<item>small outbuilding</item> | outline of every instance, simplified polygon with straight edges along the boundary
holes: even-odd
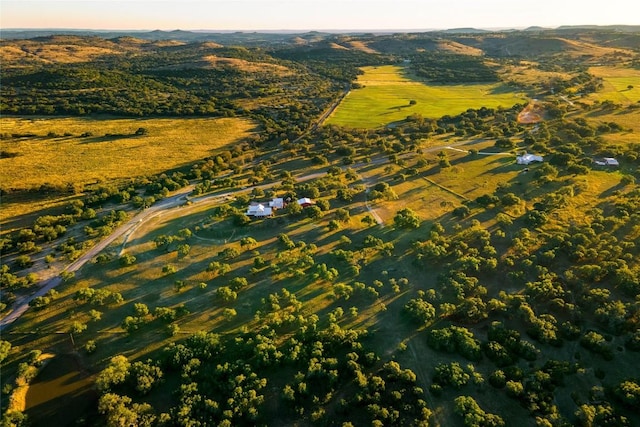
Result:
[[[304,208],[310,206],[315,205],[315,203],[312,199],[308,198],[300,198],[302,199],[298,199],[297,202],[300,206]]]

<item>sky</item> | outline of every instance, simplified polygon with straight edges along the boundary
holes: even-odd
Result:
[[[640,25],[640,2],[632,0],[365,0],[105,0],[0,0],[0,29],[20,28],[88,29],[101,30],[239,30],[426,30],[468,27],[493,29],[500,28],[524,28],[530,26],[556,27],[562,25]]]

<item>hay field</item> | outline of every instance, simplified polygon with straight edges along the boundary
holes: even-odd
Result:
[[[502,84],[471,84],[449,85],[432,85],[410,78],[400,66],[389,65],[376,67],[363,67],[364,75],[359,76],[358,81],[363,87],[350,92],[326,122],[328,124],[357,128],[373,128],[387,125],[396,121],[404,120],[407,116],[418,114],[430,118],[438,118],[444,115],[456,115],[470,108],[490,107],[494,108],[500,106],[507,108],[516,103],[527,101],[523,95],[515,93]],[[410,105],[411,100],[417,101],[414,105]]]
[[[2,138],[0,145],[4,158],[0,159],[0,181],[5,189],[23,189],[38,188],[41,184],[64,185],[71,183],[78,185],[155,174],[188,164],[211,155],[217,149],[238,143],[255,129],[256,125],[248,120],[233,118],[214,119],[208,118],[186,119],[182,118],[142,119],[49,118],[5,118],[0,119],[0,126],[4,135],[36,135],[27,137]],[[147,135],[134,135],[139,128],[147,129]]]

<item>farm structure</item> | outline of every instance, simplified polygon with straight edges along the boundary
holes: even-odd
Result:
[[[543,162],[543,158],[544,157],[536,155],[526,153],[521,156],[517,156],[516,158],[516,162],[517,164],[528,165],[535,162]]]
[[[252,202],[248,207],[246,213],[247,216],[256,217],[270,217],[274,215],[275,211],[285,208],[287,204],[287,201],[292,201],[289,197],[285,202],[284,198],[274,198],[270,201],[266,202]],[[315,205],[315,201],[309,198],[301,198],[295,202],[303,208]]]
[[[302,199],[298,199],[297,202],[303,208],[315,205],[315,203],[312,199],[308,198],[300,198]]]
[[[269,217],[273,215],[273,209],[261,203],[252,203],[248,208],[246,214],[247,216],[262,217]]]
[[[601,166],[608,166],[615,167],[619,166],[619,163],[617,159],[608,157],[603,158],[603,159],[594,161],[595,164]]]

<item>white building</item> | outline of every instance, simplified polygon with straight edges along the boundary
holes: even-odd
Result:
[[[602,159],[602,164],[605,166],[620,166],[620,164],[617,160],[612,157],[604,157],[606,158]]]
[[[248,208],[247,212],[246,213],[247,216],[262,217],[267,217],[271,216],[273,212],[271,207],[267,207],[262,204],[251,204]]]
[[[315,205],[315,203],[312,199],[308,198],[300,198],[302,199],[298,199],[297,202],[300,206],[305,207]]]
[[[273,198],[273,200],[269,202],[269,207],[273,208],[274,209],[283,209],[284,207],[284,199],[282,198]]]
[[[536,162],[543,162],[543,158],[544,157],[536,155],[526,153],[521,156],[517,156],[516,158],[516,162],[517,164],[528,165],[531,163]]]

